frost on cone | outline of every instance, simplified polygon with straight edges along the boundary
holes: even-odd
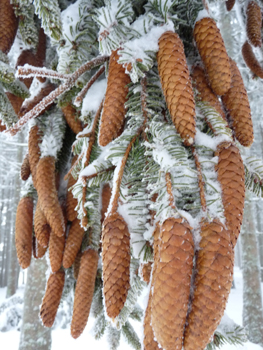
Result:
[[[71,129],[75,134],[77,134],[83,130],[81,121],[78,118],[76,109],[70,104],[69,104],[66,106],[61,108],[67,123]]]
[[[68,268],[73,264],[76,257],[80,249],[83,237],[85,232],[83,228],[80,225],[80,221],[77,217],[72,223],[69,232],[66,242],[65,249],[63,257],[63,266],[64,268]]]
[[[102,189],[101,199],[102,203],[101,212],[101,223],[102,225],[105,219],[105,216],[107,212],[108,207],[109,205],[112,192],[110,187],[109,184],[105,184]]]
[[[26,181],[29,177],[31,173],[29,161],[29,156],[27,153],[26,156],[24,158],[21,168],[21,173],[20,171],[21,179],[24,181]]]
[[[192,75],[193,81],[193,87],[197,89],[199,95],[198,95],[201,101],[206,102],[212,107],[221,115],[224,120],[225,118],[225,114],[220,103],[217,96],[212,90],[208,84],[205,74],[204,70],[199,66],[195,66],[191,75]]]
[[[196,123],[195,120],[195,105],[190,76],[184,52],[183,44],[176,33],[169,31],[161,36],[159,40],[159,49],[157,57],[159,74],[161,80],[162,88],[172,120],[178,132],[186,145],[188,146],[193,143],[196,131],[195,128]]]
[[[260,78],[263,79],[263,69],[257,59],[254,53],[250,44],[249,44],[247,40],[243,45],[242,48],[242,54],[245,62],[248,67],[252,72],[253,73]]]
[[[231,242],[234,248],[240,232],[243,216],[245,193],[245,174],[243,162],[239,150],[236,146],[226,142],[219,145],[215,154],[218,158],[218,163],[216,166],[217,176],[221,186],[222,192],[222,197],[224,209],[224,214],[226,218],[226,226],[230,233]]]
[[[77,217],[78,213],[75,209],[78,204],[78,200],[75,198],[74,198],[71,190],[69,190],[77,181],[77,179],[76,181],[70,173],[68,180],[67,189],[66,208],[66,212],[67,218],[68,220],[73,222]],[[75,162],[77,158],[77,156],[75,156],[72,160],[72,167]]]
[[[226,3],[226,5],[227,11],[231,11],[235,4],[235,0],[227,0]]]
[[[149,284],[151,275],[152,266],[152,262],[150,262],[142,264],[141,269],[141,274],[143,281],[147,283],[148,284]]]
[[[244,146],[249,147],[253,142],[254,137],[253,134],[253,127],[249,102],[248,97],[243,81],[242,77],[236,64],[232,59],[230,59],[231,65],[232,78],[231,87],[226,94],[222,97],[222,101],[227,111],[230,118],[230,125],[234,131],[235,136],[240,143]]]
[[[182,349],[183,335],[186,320],[190,290],[190,285],[193,265],[194,251],[194,244],[189,225],[187,223],[183,223],[183,219],[168,218],[161,227],[159,243],[159,255],[153,285],[154,289],[152,299],[152,328],[159,344],[166,350]]]
[[[0,20],[0,50],[5,53],[7,54],[10,50],[13,44],[16,34],[18,26],[18,19],[15,15],[13,8],[14,7],[10,4],[10,0],[1,0],[0,3],[0,15],[1,13]]]
[[[36,168],[40,158],[40,149],[39,145],[42,141],[42,138],[40,134],[37,124],[30,129],[28,141],[28,149],[29,159],[30,169],[32,174],[32,178],[35,189],[36,187]]]
[[[99,143],[101,146],[105,146],[115,138],[117,137],[123,125],[125,117],[125,103],[127,98],[128,90],[127,84],[131,83],[129,75],[125,74],[125,69],[117,62],[119,58],[117,51],[113,51],[110,58],[109,67],[109,71],[108,78],[107,87],[101,120],[99,134]]]
[[[52,231],[59,237],[63,236],[65,231],[65,226],[63,214],[58,199],[55,181],[55,158],[51,156],[47,156],[40,159],[37,166],[36,177],[38,196],[41,208],[50,226]]]
[[[233,266],[234,254],[230,239],[229,231],[224,228],[222,224],[214,220],[212,223],[203,223],[201,227],[201,240],[199,245],[200,249],[197,251],[196,272],[194,283],[194,291],[191,306],[191,310],[188,316],[187,323],[185,330],[184,341],[184,350],[203,350],[210,341],[223,315],[231,288],[233,275]]]
[[[40,312],[40,316],[44,325],[47,327],[52,327],[56,316],[57,310],[59,306],[63,290],[65,278],[65,272],[61,270],[51,274],[48,279],[45,294],[42,303]]]
[[[256,1],[250,1],[247,7],[247,11],[246,12],[247,16],[247,20],[246,25],[248,39],[249,39],[253,46],[257,47],[261,47],[261,30],[262,22],[261,9],[259,5],[258,5]]]
[[[16,114],[18,115],[24,100],[20,97],[13,94],[9,92],[6,92],[6,96],[7,96]]]
[[[125,303],[130,285],[130,236],[127,225],[122,217],[118,213],[114,213],[105,219],[102,232],[102,251],[103,273],[103,290],[107,315],[113,319],[118,316]]]
[[[32,242],[33,220],[33,197],[23,197],[20,201],[17,208],[15,230],[15,241],[18,260],[20,265],[23,269],[27,268],[30,264],[32,253]]]
[[[87,323],[89,315],[94,291],[97,268],[99,256],[97,252],[91,249],[89,249],[83,253],[81,260],[80,268],[76,286],[74,301],[72,321],[71,324],[71,333],[72,337],[76,339],[80,336],[84,329]]]
[[[215,94],[220,96],[226,93],[230,87],[231,81],[231,72],[229,59],[226,50],[222,37],[219,30],[216,25],[216,23],[213,19],[208,17],[205,17],[200,20],[196,22],[194,30],[194,38],[196,42],[199,53],[204,64],[205,68],[211,87]]]
[[[47,247],[49,242],[51,229],[43,212],[40,207],[40,203],[38,200],[36,207],[34,219],[34,225],[35,235],[39,244],[43,247]]]

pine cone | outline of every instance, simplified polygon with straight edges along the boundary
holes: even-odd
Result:
[[[147,283],[148,284],[149,284],[151,276],[152,264],[152,262],[147,262],[149,263],[145,263],[141,264],[141,274],[143,281]]]
[[[38,242],[35,236],[33,236],[33,244],[32,242],[33,248],[33,255],[35,259],[37,259],[42,258],[45,254],[48,248],[49,247],[42,247]]]
[[[183,219],[168,218],[163,224],[161,228],[159,243],[159,253],[153,286],[154,287],[152,299],[152,327],[158,342],[164,349],[168,350],[181,349],[183,340],[183,335],[186,319],[188,307],[188,303],[190,294],[190,285],[193,265],[194,251],[194,245],[191,231],[188,223],[183,223]]]
[[[231,58],[230,60],[231,64],[232,80],[231,87],[226,94],[222,97],[222,101],[225,107],[228,112],[230,119],[230,125],[233,129],[237,139],[242,145],[247,147],[252,145],[254,137],[253,136],[253,127],[249,102],[248,97],[243,81],[242,77],[236,64]]]
[[[235,4],[235,0],[227,0],[226,3],[226,5],[227,11],[231,11]]]
[[[230,240],[230,234],[221,223],[214,220],[212,223],[203,223],[201,229],[201,240],[199,245],[200,249],[197,251],[196,274],[194,284],[194,291],[192,303],[185,330],[184,341],[184,350],[203,350],[210,341],[223,315],[232,283],[233,271],[233,263],[234,255]]]
[[[37,66],[39,67],[43,67],[45,63],[46,55],[46,36],[44,32],[43,28],[40,28],[39,33],[39,40],[36,53]],[[42,80],[46,78],[41,78]]]
[[[51,231],[49,243],[49,254],[50,264],[52,272],[58,272],[61,267],[63,259],[63,256],[65,244],[65,236],[59,237],[52,231]]]
[[[30,130],[29,134],[28,143],[29,162],[34,186],[36,189],[36,170],[40,157],[40,149],[39,145],[42,141],[42,138],[37,125],[34,125]]]
[[[10,4],[10,0],[1,0],[0,3],[0,12],[1,16],[0,21],[0,50],[5,53],[7,54],[10,50],[13,44],[16,34],[18,27],[18,19],[15,15],[13,8],[14,7]]]
[[[247,29],[247,35],[253,46],[257,47],[261,47],[261,30],[262,22],[261,9],[259,5],[258,5],[256,1],[250,1],[247,7],[247,12],[246,10],[247,17],[247,21],[246,25]]]
[[[46,290],[42,303],[40,312],[40,316],[44,325],[51,328],[54,322],[59,305],[63,290],[65,279],[65,272],[61,270],[57,272],[50,275],[47,283]]]
[[[33,197],[23,197],[20,201],[17,208],[16,218],[15,233],[15,241],[17,253],[18,260],[20,265],[23,269],[27,268],[30,264],[32,252],[32,242],[33,220]]]
[[[216,25],[216,23],[213,19],[208,17],[205,17],[200,20],[196,22],[194,30],[194,36],[197,46],[200,55],[204,64],[205,68],[211,87],[215,94],[220,96],[226,93],[230,87],[231,81],[231,72],[229,59],[226,50],[222,37],[219,30]]]
[[[178,132],[186,145],[188,146],[193,143],[196,131],[195,128],[196,123],[195,120],[195,106],[193,92],[187,64],[184,52],[183,44],[177,34],[170,31],[168,31],[161,36],[159,40],[159,49],[157,57],[159,73],[163,91],[172,120]]]
[[[32,65],[33,66],[37,66],[37,61],[35,55],[33,51],[28,49],[29,50],[23,50],[17,60],[16,67],[16,68],[19,66],[23,66],[26,64]],[[29,77],[31,78],[19,78],[19,80],[25,84],[28,89],[29,89],[32,83],[33,79],[33,77]]]
[[[76,257],[80,249],[83,237],[85,232],[83,228],[80,225],[80,220],[76,218],[72,223],[70,228],[66,242],[64,254],[63,259],[63,267],[65,268],[69,268],[73,264]]]
[[[242,54],[245,62],[248,67],[252,72],[253,73],[260,78],[263,79],[263,69],[257,59],[254,53],[250,44],[249,44],[247,40],[243,45],[242,50]]]
[[[52,231],[59,237],[63,236],[65,232],[65,226],[63,214],[62,210],[60,206],[57,194],[56,186],[55,181],[55,158],[51,156],[47,156],[40,159],[37,166],[36,177],[37,188],[40,206],[50,226]]]
[[[48,247],[48,243],[49,243],[51,229],[42,210],[41,211],[40,203],[38,200],[36,207],[34,219],[34,225],[35,233],[38,243],[43,247]]]
[[[80,266],[80,265],[82,254],[81,250],[80,250],[77,255],[74,262],[73,267],[75,281],[76,279],[77,281],[79,272]]]
[[[23,161],[21,168],[21,179],[24,181],[26,181],[29,177],[31,173],[30,168],[29,160],[29,156],[30,155],[26,154]]]
[[[113,51],[110,58],[108,79],[104,105],[101,120],[99,134],[99,143],[101,146],[105,146],[115,138],[117,137],[118,133],[122,127],[125,117],[125,107],[124,105],[127,99],[128,89],[127,85],[130,81],[129,75],[125,74],[125,69],[117,62],[119,58],[117,51]]]
[[[2,132],[6,130],[6,127],[3,123],[2,125],[2,120],[0,120],[0,132]]]
[[[107,212],[108,207],[110,202],[111,194],[112,194],[111,187],[110,188],[109,184],[105,184],[102,189],[101,200],[102,200],[101,215],[101,223],[102,225],[105,219],[105,216]]]
[[[75,134],[77,134],[83,130],[81,121],[78,118],[76,109],[70,104],[69,104],[66,106],[61,108],[67,123],[71,129]]]
[[[216,167],[219,183],[220,181],[222,192],[222,197],[224,209],[224,213],[226,218],[226,226],[230,233],[231,242],[234,248],[240,232],[243,216],[245,193],[245,174],[243,162],[238,148],[230,143],[223,143],[218,146],[215,156],[218,156],[218,163]]]
[[[77,179],[76,181],[70,173],[68,180],[67,189],[66,208],[66,212],[67,218],[68,220],[73,222],[77,217],[78,216],[78,212],[74,209],[76,208],[78,204],[78,200],[75,198],[74,198],[71,190],[69,190],[77,181]],[[72,160],[72,165],[71,163],[72,167],[77,158],[77,156],[74,156]]]
[[[103,288],[106,310],[108,316],[113,319],[118,316],[125,303],[130,285],[129,279],[130,275],[130,236],[127,225],[122,217],[118,213],[114,213],[106,218],[103,225],[102,236],[102,251],[103,273]]]
[[[16,114],[18,115],[24,100],[20,97],[13,94],[9,92],[6,92],[6,94]]]
[[[91,304],[93,296],[95,285],[95,281],[97,273],[97,268],[99,256],[97,252],[91,249],[86,250],[81,259],[81,263],[75,293],[72,321],[71,326],[71,333],[72,337],[76,339],[80,336],[84,329],[87,323],[90,311]]]

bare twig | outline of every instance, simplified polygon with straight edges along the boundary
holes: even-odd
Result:
[[[172,191],[172,186],[171,175],[168,171],[165,175],[166,185],[167,191],[169,198],[169,205],[170,205],[172,209],[176,209],[174,198]]]

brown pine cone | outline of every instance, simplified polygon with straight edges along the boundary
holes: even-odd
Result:
[[[75,198],[74,198],[71,190],[69,190],[77,181],[77,179],[76,181],[70,173],[68,180],[67,189],[66,208],[66,212],[67,218],[68,220],[73,222],[77,217],[78,213],[75,209],[76,208],[78,204],[78,200]],[[79,156],[74,156],[71,163],[72,167],[78,157]]]
[[[69,104],[66,106],[61,108],[67,123],[71,129],[75,134],[77,134],[83,130],[81,121],[79,120],[76,109],[70,104]]]
[[[141,264],[141,269],[140,267],[141,273],[141,274],[143,281],[147,283],[148,284],[149,284],[151,276],[152,264],[152,262],[147,262],[149,263],[145,263]]]
[[[47,156],[40,159],[37,166],[36,175],[36,180],[38,195],[40,206],[50,226],[52,231],[59,237],[63,236],[65,232],[65,225],[63,213],[58,199],[55,181],[55,158],[51,156]]]
[[[221,185],[222,193],[222,197],[224,209],[224,213],[226,218],[226,226],[230,233],[231,242],[234,248],[242,225],[245,196],[245,174],[243,162],[238,148],[230,143],[225,142],[219,145],[215,154],[218,158],[218,163],[216,168],[218,179]]]
[[[125,69],[117,62],[119,58],[117,51],[113,51],[110,58],[108,79],[104,105],[101,120],[99,134],[99,143],[101,146],[105,146],[115,138],[117,137],[118,133],[122,127],[124,123],[125,115],[125,107],[124,105],[127,99],[128,89],[127,84],[131,83],[129,75],[125,74]]]
[[[152,327],[158,342],[164,349],[168,350],[181,349],[183,340],[183,335],[187,314],[189,297],[194,254],[194,244],[192,235],[189,225],[181,219],[169,218],[163,224],[160,231],[159,248],[159,254],[156,271],[154,278],[152,302]]]
[[[159,50],[157,55],[158,67],[162,88],[171,117],[176,129],[187,146],[193,143],[196,131],[195,128],[196,123],[195,118],[195,108],[194,97],[188,68],[184,52],[183,44],[176,33],[168,31],[161,36],[159,40]]]
[[[231,72],[229,58],[226,51],[225,45],[219,30],[216,25],[216,23],[211,17],[205,17],[200,20],[196,22],[194,30],[194,38],[196,42],[198,50],[204,64],[210,85],[215,94],[220,96],[226,93],[230,87],[231,81]]]
[[[125,303],[130,285],[130,236],[127,225],[122,217],[118,213],[114,213],[106,218],[103,225],[102,234],[102,251],[103,273],[103,290],[107,315],[113,319],[118,316]]]
[[[43,28],[40,28],[39,33],[39,39],[37,48],[36,53],[37,66],[39,67],[43,67],[45,63],[46,55],[46,36],[44,32]],[[43,79],[42,77],[41,79]]]
[[[243,81],[242,77],[236,64],[231,58],[230,60],[231,64],[231,68],[232,78],[231,87],[226,94],[222,97],[222,101],[224,106],[228,112],[230,120],[230,125],[234,132],[236,138],[243,146],[248,147],[252,145],[254,139],[253,132],[253,126],[250,107],[248,97]]]
[[[227,11],[231,11],[235,4],[235,0],[227,0],[226,3],[226,5]]]
[[[16,218],[15,233],[15,240],[17,255],[20,266],[24,269],[30,265],[32,252],[32,243],[33,221],[33,197],[23,197],[20,201],[17,208]]]
[[[95,285],[95,281],[97,273],[97,268],[99,256],[97,252],[91,249],[84,252],[81,259],[81,263],[78,277],[75,292],[72,321],[71,324],[71,333],[72,337],[76,339],[80,336],[84,329],[87,323],[90,311]]]
[[[6,92],[6,94],[16,114],[18,115],[24,100],[20,97],[13,94],[9,92]]]
[[[0,120],[0,132],[2,132],[6,130],[6,127],[3,123],[2,125],[2,120]]]
[[[29,177],[31,173],[29,161],[29,157],[28,153],[27,153],[24,158],[23,162],[21,166],[21,173],[20,171],[21,179],[24,181],[26,181]]]
[[[249,39],[253,46],[257,47],[261,47],[261,30],[262,22],[261,9],[259,5],[258,5],[256,1],[250,1],[248,4],[246,13],[247,15],[247,19],[246,26],[248,39]]]
[[[60,269],[62,264],[64,251],[65,243],[65,236],[59,237],[58,237],[52,230],[50,234],[49,247],[49,254],[50,264],[52,272],[56,272]]]
[[[232,283],[233,275],[233,265],[234,255],[230,239],[230,234],[221,223],[215,220],[210,223],[203,223],[201,229],[201,240],[199,245],[200,249],[197,251],[196,272],[194,283],[194,292],[191,306],[191,310],[188,316],[185,330],[184,341],[184,350],[203,350],[210,341],[223,315]]]
[[[75,281],[76,279],[77,281],[78,277],[80,266],[81,259],[82,255],[82,251],[80,250],[77,255],[74,262],[73,267]]]
[[[42,247],[38,242],[35,236],[33,236],[33,244],[32,242],[33,250],[33,255],[35,259],[37,259],[42,258],[45,254],[47,250],[48,247]]]
[[[14,7],[10,4],[10,0],[1,0],[0,3],[0,12],[1,16],[0,21],[0,50],[5,53],[7,54],[10,50],[13,44],[14,40],[15,39],[18,27],[18,19],[15,15],[13,8]]]
[[[41,154],[39,145],[42,141],[42,139],[41,134],[37,125],[35,125],[30,129],[29,133],[28,142],[28,147],[29,161],[32,178],[35,189],[36,187],[36,169],[40,158],[40,154]]]
[[[59,306],[63,290],[65,279],[65,272],[62,270],[51,274],[48,279],[45,294],[42,303],[40,312],[40,316],[44,325],[47,327],[52,327],[56,316],[57,310]]]
[[[248,67],[252,72],[253,73],[260,78],[263,79],[263,69],[257,59],[254,53],[250,44],[249,44],[247,40],[243,45],[242,48],[242,54],[245,62]]]
[[[41,209],[39,200],[37,202],[34,219],[34,225],[35,233],[38,243],[43,247],[48,247],[48,243],[49,243],[51,229],[43,212]]]
[[[111,187],[110,188],[109,184],[104,184],[103,189],[102,187],[101,201],[102,199],[101,216],[101,223],[102,225],[105,219],[105,216],[107,212],[108,207],[110,202],[111,194],[112,194]]]
[[[64,268],[68,268],[73,264],[76,257],[80,249],[83,237],[85,232],[83,228],[80,225],[80,220],[76,218],[72,223],[66,241],[65,249],[63,257],[63,266]]]
[[[37,66],[37,61],[35,55],[33,51],[28,49],[29,50],[23,50],[17,60],[16,64],[16,68],[19,66],[23,66],[26,64],[32,65],[33,66]],[[19,80],[23,82],[26,86],[29,89],[32,83],[33,79],[32,77],[28,78],[19,78]]]

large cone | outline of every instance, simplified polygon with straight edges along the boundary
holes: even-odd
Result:
[[[158,63],[158,68],[163,91],[172,120],[178,132],[186,145],[192,144],[195,136],[195,108],[194,97],[188,68],[185,57],[183,44],[177,34],[170,31],[168,31],[161,36],[159,40],[159,49],[157,57]]]
[[[73,338],[78,338],[83,331],[87,323],[89,315],[94,291],[97,268],[99,256],[97,252],[91,249],[86,250],[81,259],[81,263],[78,277],[76,287],[75,294],[71,327],[71,334]]]
[[[103,290],[107,315],[113,319],[118,316],[125,303],[130,285],[129,279],[130,275],[130,236],[127,225],[122,217],[117,212],[107,217],[104,223],[102,233],[102,252],[103,274]]]
[[[75,134],[77,134],[82,131],[82,124],[80,120],[78,118],[76,109],[71,105],[69,104],[66,106],[61,108],[67,123],[71,129]]]
[[[50,235],[51,229],[43,212],[40,207],[40,203],[38,200],[36,207],[34,219],[34,223],[35,235],[39,244],[43,247],[47,247],[49,242]]]
[[[224,213],[226,218],[226,227],[230,232],[232,245],[235,246],[241,228],[243,217],[245,194],[245,174],[243,162],[238,148],[230,143],[223,143],[219,145],[215,154],[218,158],[218,163],[216,167],[218,179],[221,185],[222,193],[222,197],[224,209]]]
[[[18,26],[18,19],[15,15],[13,8],[14,7],[10,4],[10,0],[1,0],[0,3],[0,15],[1,13],[0,22],[0,50],[5,53],[7,54],[10,50],[13,44],[16,34]]]
[[[80,225],[80,220],[76,218],[72,223],[69,232],[66,242],[65,249],[63,257],[63,264],[64,268],[68,268],[73,264],[76,257],[80,249],[83,237],[85,232],[83,228]]]
[[[59,305],[63,290],[65,278],[65,272],[61,270],[57,272],[52,274],[51,274],[49,278],[47,283],[46,290],[42,303],[41,307],[40,314],[43,324],[47,327],[52,327],[53,324],[56,316],[57,310]]]
[[[204,350],[206,346],[210,341],[223,315],[232,283],[233,275],[233,263],[234,255],[232,246],[230,242],[230,238],[229,231],[225,230],[222,224],[214,220],[212,223],[203,223],[201,230],[201,237],[200,248],[197,252],[196,270],[196,274],[194,282],[194,292],[191,305],[191,310],[188,316],[184,338],[184,350]]]
[[[116,138],[123,125],[125,117],[125,104],[128,92],[127,84],[131,83],[130,82],[129,74],[125,74],[125,69],[117,62],[119,58],[117,51],[113,51],[110,58],[108,80],[107,87],[101,120],[99,135],[99,143],[101,146],[105,146],[115,138]]]
[[[194,38],[196,42],[198,50],[204,64],[205,68],[211,87],[215,93],[215,94],[220,96],[226,93],[230,87],[231,81],[231,72],[229,59],[226,50],[222,37],[219,30],[216,25],[216,23],[211,17],[205,17],[200,20],[196,22],[194,30]]]
[[[82,255],[82,251],[80,250],[77,255],[74,262],[73,266],[73,270],[75,281],[76,279],[77,281],[78,277],[80,266],[81,259]]]
[[[247,21],[246,25],[247,29],[247,35],[249,39],[253,46],[257,47],[261,47],[261,34],[262,20],[261,9],[259,5],[258,5],[256,1],[250,1],[247,7],[247,12],[246,10],[247,17]]]
[[[30,264],[32,253],[32,243],[33,221],[33,197],[23,197],[20,201],[17,208],[16,218],[15,233],[15,239],[17,255],[20,266],[24,269],[28,267]]]
[[[188,307],[188,303],[190,294],[190,285],[193,265],[194,251],[194,245],[191,231],[188,223],[183,223],[183,219],[168,218],[163,224],[161,228],[159,243],[159,257],[155,274],[153,286],[152,307],[152,327],[156,338],[161,347],[167,350],[182,349],[183,335],[186,319]]]
[[[39,145],[42,141],[42,138],[37,125],[35,125],[30,129],[28,141],[28,149],[30,169],[32,174],[32,178],[35,189],[36,187],[36,168],[40,158],[40,149]]]
[[[26,181],[29,177],[31,173],[29,161],[29,156],[27,153],[26,156],[24,158],[21,168],[21,173],[20,171],[21,179],[24,181]]]
[[[249,44],[247,40],[243,45],[242,48],[242,54],[245,62],[248,67],[254,74],[262,79],[263,79],[263,69],[257,59],[254,53],[250,44]]]

